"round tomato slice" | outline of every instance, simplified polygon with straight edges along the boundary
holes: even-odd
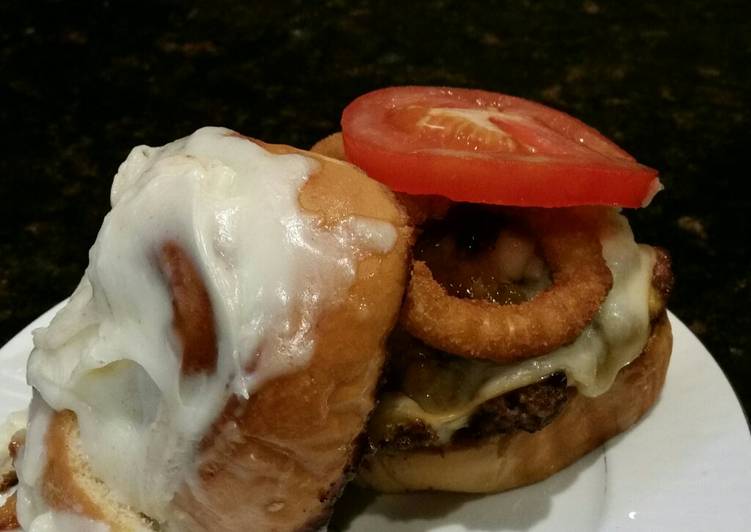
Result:
[[[593,129],[567,114],[520,98],[479,90],[432,87],[393,87],[374,91],[359,97],[345,108],[342,118],[344,148],[348,159],[374,178],[403,193],[441,195],[457,201],[525,206],[556,207],[583,205],[607,205],[633,207],[645,206],[661,187],[656,171],[638,163],[627,153]]]

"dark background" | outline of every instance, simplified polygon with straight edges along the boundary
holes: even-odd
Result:
[[[660,169],[665,188],[648,209],[628,212],[639,240],[665,246],[672,252],[677,283],[670,307],[708,347],[730,379],[748,411],[751,407],[751,276],[747,212],[751,204],[747,194],[751,89],[751,12],[743,1],[611,2],[587,0],[531,2],[221,2],[0,2],[0,344],[74,289],[87,263],[87,251],[107,210],[111,178],[134,144],[160,145],[206,125],[223,125],[265,140],[305,147],[337,129],[341,108],[355,96],[378,87],[399,84],[435,84],[484,88],[538,100],[577,116],[610,137],[645,164]]]

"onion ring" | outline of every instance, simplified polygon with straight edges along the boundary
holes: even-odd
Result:
[[[415,261],[401,316],[401,323],[409,333],[435,348],[464,357],[488,359],[503,363],[539,356],[573,341],[594,317],[612,286],[612,275],[602,255],[602,248],[597,233],[597,224],[580,216],[572,209],[539,210],[525,209],[510,211],[530,226],[552,275],[552,286],[531,299],[518,304],[502,305],[483,300],[453,297],[436,281],[425,261]]]

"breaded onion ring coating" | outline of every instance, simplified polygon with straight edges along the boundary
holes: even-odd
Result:
[[[518,304],[502,305],[484,300],[453,297],[436,281],[425,262],[415,261],[401,316],[401,322],[408,332],[432,347],[460,356],[488,359],[503,363],[542,355],[573,341],[594,317],[612,286],[612,275],[603,257],[596,224],[588,224],[577,216],[576,211],[567,209],[546,210],[524,209],[525,212],[512,211],[512,215],[520,217],[529,225],[551,273],[552,285],[532,299]]]

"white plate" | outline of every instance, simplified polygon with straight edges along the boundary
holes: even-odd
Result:
[[[674,350],[663,395],[649,415],[630,431],[612,440],[574,465],[541,483],[502,494],[485,496],[462,496],[447,494],[423,494],[404,496],[373,496],[350,488],[338,505],[333,528],[360,532],[409,531],[460,532],[541,531],[738,531],[751,529],[751,434],[740,406],[729,384],[709,353],[683,324],[671,315],[674,337]],[[0,420],[9,412],[26,407],[30,394],[25,382],[25,360],[31,348],[31,329],[47,325],[57,307],[43,315],[22,331],[0,350]]]

